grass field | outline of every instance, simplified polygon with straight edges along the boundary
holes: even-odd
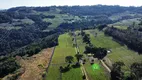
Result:
[[[84,67],[85,67],[89,80],[109,80],[109,76],[106,72],[104,68],[99,61],[100,60],[95,60],[94,63],[99,65],[100,67],[101,68],[97,70],[93,70],[92,66],[87,58],[85,65],[84,63]],[[80,52],[80,53],[84,55],[84,59],[86,55],[83,53],[85,49],[86,44],[84,42],[83,44],[82,37],[81,35],[76,37]],[[77,34],[80,32],[78,31],[75,33]],[[100,76],[101,76],[101,77],[100,78]]]
[[[105,36],[103,32],[99,32],[98,30],[88,30],[85,32],[91,35],[90,36],[90,37],[92,44],[97,47],[101,47],[109,49],[121,47],[121,45],[120,44],[115,42],[116,41],[112,41],[112,37],[106,36]],[[93,34],[94,34],[97,33],[97,37],[94,36]],[[91,33],[92,34],[90,34],[90,33]]]
[[[142,16],[141,14],[131,13],[128,11],[126,11],[122,13],[115,14],[109,17],[109,19],[113,20],[117,20],[121,19],[126,16],[133,17],[138,17],[138,18]]]
[[[136,25],[138,25],[140,21],[138,20],[141,18],[135,18],[133,19],[129,19],[120,21],[113,24],[111,25],[118,26],[127,26],[128,27],[132,25],[134,21]]]
[[[72,42],[72,38],[67,34],[64,34],[60,36],[58,40],[59,40],[59,45],[56,47],[54,56],[53,57],[52,61],[53,65],[55,63],[65,63],[65,57],[71,55],[69,56],[73,56],[76,54],[75,49],[73,46]],[[75,57],[74,58],[74,60],[76,60]]]
[[[96,64],[100,65],[100,69],[96,69],[96,70],[93,69],[91,64],[89,62],[85,63],[85,65],[84,66],[87,72],[89,79],[90,80],[109,80],[109,74],[108,76],[105,70],[102,66],[101,63],[100,64],[98,60],[96,61],[95,59],[95,64]]]
[[[131,50],[127,49],[127,47],[119,47],[121,48],[112,49],[112,53],[109,54],[108,57],[112,62],[120,61],[124,62],[126,66],[125,65],[126,68],[124,69],[129,70],[129,66],[130,67],[132,63],[137,62],[142,62],[142,55],[140,55],[137,53]]]
[[[74,57],[75,55],[76,54],[75,49],[76,48],[72,47],[72,38],[67,34],[62,34],[64,35],[60,35],[59,39],[57,40],[59,40],[59,44],[56,48],[53,56],[51,64],[48,70],[48,74],[46,76],[46,80],[56,80],[60,78],[61,78],[60,75],[61,75],[59,71],[59,67],[62,66],[67,66],[67,63],[65,63],[65,57],[68,56],[73,56],[74,58],[74,61],[76,61],[76,58]],[[82,80],[82,76],[81,69],[79,68],[74,68],[70,69],[68,72],[62,73],[62,79],[63,80]]]
[[[59,39],[59,45],[56,47],[51,64],[46,75],[46,80],[55,80],[63,78],[61,79],[64,80],[82,80],[82,75],[83,75],[80,68],[71,68],[68,72],[62,73],[59,72],[59,67],[62,66],[67,66],[67,63],[65,63],[65,57],[70,55],[73,56],[77,53],[75,51],[75,48],[71,47],[73,46],[72,43],[73,43],[72,40],[71,36],[70,36],[66,33],[67,34],[60,35]],[[103,47],[109,49],[111,49],[112,52],[107,55],[107,59],[108,57],[112,63],[119,61],[123,61],[124,62],[126,66],[125,65],[122,69],[126,71],[129,71],[130,69],[130,65],[135,62],[142,62],[142,55],[139,55],[135,52],[131,50],[130,50],[125,46],[123,46],[116,42],[112,40],[112,37],[106,36],[102,31],[94,30],[86,30],[84,31],[88,34],[90,34],[91,43],[97,47]],[[95,70],[94,71],[88,59],[86,58],[87,59],[85,64],[84,65],[85,70],[86,70],[89,80],[109,80],[109,75],[106,70],[101,64],[99,60],[95,60],[94,62],[98,64],[99,64],[100,68],[101,69]],[[80,35],[78,36],[76,36],[78,46],[79,46],[80,53],[84,55],[84,58],[87,56],[84,54],[83,53],[85,49],[86,44],[82,42],[82,36]],[[97,33],[97,37],[94,36],[95,33]],[[74,60],[76,61],[76,59],[74,56]],[[76,33],[77,34],[79,31],[76,32]]]
[[[135,62],[142,62],[142,55],[140,55],[137,53],[133,51],[128,49],[126,46],[122,46],[116,42],[112,40],[112,38],[108,36],[105,36],[103,32],[99,32],[98,30],[90,30],[86,32],[91,33],[91,41],[95,46],[99,47],[103,47],[109,49],[113,50],[112,51],[111,53],[106,56],[111,60],[112,63],[119,61],[123,61],[124,62],[126,66],[124,68],[125,70],[129,70],[130,65]],[[98,33],[97,37],[93,37],[95,36],[93,35],[96,31]]]
[[[53,23],[51,24],[53,25],[49,25],[48,28],[55,28],[63,22],[64,22],[63,17],[62,19],[62,15],[58,14],[51,14],[55,16],[55,18],[53,19],[46,18],[42,20],[44,21]],[[49,15],[50,15],[50,14],[49,13]]]
[[[83,54],[85,49],[86,43],[83,43],[82,36],[77,36],[76,38],[78,46],[79,46],[79,50],[81,54]],[[78,31],[75,33],[78,34],[80,32]]]
[[[125,30],[129,27],[125,26],[114,26],[114,27],[122,30]]]
[[[128,29],[128,26],[113,26],[114,27],[121,30],[125,30]],[[108,25],[111,27],[112,25]]]
[[[63,73],[62,80],[82,80],[82,76],[83,76],[80,68],[74,68],[69,71],[70,72]]]
[[[43,21],[47,22],[51,22],[52,24],[48,26],[48,29],[53,29],[59,26],[61,23],[66,22],[71,22],[80,20],[81,19],[77,16],[70,15],[66,14],[61,14],[53,12],[54,13],[44,12],[46,13],[42,13],[47,16],[49,15],[53,15],[56,17],[54,19],[44,18]]]

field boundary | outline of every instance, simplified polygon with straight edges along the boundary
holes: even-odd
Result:
[[[46,67],[46,72],[48,72],[48,69],[51,63],[52,59],[55,49],[55,46],[52,52],[52,54],[50,60],[48,64],[49,64],[47,68]]]
[[[79,47],[77,43],[76,36],[75,32],[74,34],[74,36],[76,47],[75,45],[76,54],[80,53]],[[83,64],[81,63],[82,66],[80,67],[83,74],[84,75],[86,76],[86,80],[90,80],[88,78],[88,76]]]
[[[46,75],[48,72],[48,70],[52,60],[54,53],[56,46],[53,48],[52,54],[50,60],[46,69]],[[47,80],[45,78],[47,77],[43,77],[43,80]]]

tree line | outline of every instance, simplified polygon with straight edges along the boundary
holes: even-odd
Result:
[[[109,27],[105,30],[105,34],[112,36],[113,38],[123,43],[124,44],[126,44],[129,48],[134,50],[140,53],[141,55],[142,51],[142,33],[140,31],[132,29],[122,30],[120,30],[116,28],[112,27]]]
[[[85,50],[84,53],[87,54],[92,54],[93,56],[94,57],[99,59],[103,59],[107,54],[107,49],[100,47],[96,47],[91,43],[90,39],[90,35],[85,33],[82,29],[80,34],[82,35],[82,39],[84,43],[89,44],[85,46]]]
[[[129,74],[127,70],[127,75],[124,74],[126,74],[124,70],[122,70],[122,67],[126,65],[122,62],[115,62],[113,65],[113,67],[111,73],[111,80],[141,80],[142,78],[142,63],[133,63],[130,67],[130,69]]]

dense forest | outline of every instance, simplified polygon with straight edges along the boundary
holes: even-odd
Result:
[[[58,7],[62,10],[64,11],[62,12],[65,12],[76,15],[101,15],[99,14],[104,15],[109,15],[107,16],[112,15],[117,13],[126,12],[124,11],[129,11],[133,12],[142,13],[141,9],[142,11],[142,7],[129,7],[115,6],[96,5],[97,6],[64,6]]]
[[[129,7],[115,6],[100,5],[96,5],[94,6],[61,6],[58,8],[62,10],[61,14],[62,13],[67,13],[79,16],[84,16],[82,17],[88,18],[92,20],[99,21],[105,21],[103,22],[108,21],[113,21],[111,22],[119,21],[125,19],[130,19],[135,17],[136,18],[141,16],[138,15],[132,16],[130,15],[122,16],[122,18],[116,20],[112,20],[109,18],[110,16],[122,13],[129,12],[131,14],[136,14],[134,13],[139,14],[141,14],[142,12],[142,7],[132,7],[134,6]]]
[[[0,67],[0,77],[3,77],[8,74],[11,73],[20,68],[20,66],[17,62],[15,58],[15,56],[22,56],[26,55],[31,56],[38,53],[39,52],[43,49],[45,48],[52,47],[58,45],[58,37],[61,32],[60,29],[56,29],[44,32],[43,30],[44,30],[49,27],[48,26],[52,24],[51,22],[45,22],[41,19],[46,18],[52,19],[56,17],[54,15],[50,15],[46,16],[41,14],[40,15],[32,14],[32,9],[31,8],[23,7],[18,7],[16,8],[12,8],[8,10],[4,11],[0,11],[0,26],[4,26],[4,28],[0,28]],[[42,7],[37,7],[33,9],[33,10],[42,11],[49,11],[49,8],[45,7],[41,8]],[[25,19],[25,20],[29,20],[29,22],[24,23],[21,21]],[[10,27],[14,27],[14,29],[4,29],[7,28],[12,28]],[[18,27],[20,27],[19,29],[15,29]]]
[[[17,8],[13,10],[13,8],[5,12],[0,12],[0,16],[2,16],[0,20],[0,23],[7,23],[10,25],[8,26],[5,24],[4,26],[6,27],[19,26],[22,28],[18,29],[14,29],[10,30],[2,29],[0,27],[0,55],[4,55],[8,54],[12,52],[16,49],[18,48],[26,45],[29,44],[37,39],[42,38],[43,38],[54,33],[55,33],[55,31],[45,32],[41,31],[43,30],[47,28],[49,28],[47,27],[53,23],[47,22],[42,21],[42,18],[53,18],[56,16],[50,16],[38,15],[40,16],[33,14],[29,14],[27,13],[29,9],[30,8],[23,8],[19,10],[19,9],[18,7],[18,11],[17,13]],[[34,22],[32,23],[28,23],[26,24],[21,22],[20,19],[24,19],[26,16],[27,18],[32,20]],[[18,21],[16,22],[15,23],[13,19],[17,19]],[[25,14],[23,13],[21,12],[25,12]],[[16,10],[15,12],[13,11]],[[0,25],[3,26],[2,24]]]

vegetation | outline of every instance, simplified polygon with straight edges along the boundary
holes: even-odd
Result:
[[[75,56],[77,59],[79,63],[80,58],[81,60],[83,56],[82,54],[76,54]]]
[[[89,78],[89,80],[109,80],[109,75],[108,75],[106,71],[105,73],[105,70],[101,64],[100,65],[99,61],[95,61],[95,64],[97,64],[101,66],[100,69],[94,70],[89,62],[86,62],[84,65],[85,68],[88,76]],[[101,77],[100,78],[100,76],[101,76]]]
[[[70,64],[67,65],[70,66],[70,65],[73,61],[74,58],[71,56],[66,56],[65,59],[66,62]]]
[[[135,51],[142,53],[142,19],[140,19],[142,12],[142,7],[130,7],[114,6],[98,5],[93,6],[67,6],[35,7],[19,7],[11,8],[7,10],[0,11],[0,71],[0,77],[3,77],[10,73],[12,73],[21,67],[19,65],[16,61],[15,56],[23,56],[27,55],[28,57],[38,53],[43,49],[56,46],[55,52],[51,61],[51,63],[46,74],[45,75],[46,79],[53,80],[61,79],[66,80],[81,80],[87,78],[87,76],[81,73],[83,71],[79,68],[83,66],[79,64],[81,60],[84,64],[84,67],[90,80],[103,80],[108,79],[109,74],[105,70],[100,63],[99,60],[103,61],[107,64],[105,61],[105,58],[108,58],[113,65],[111,68],[112,70],[111,75],[112,80],[116,80],[125,79],[129,80],[132,79],[137,80],[142,78],[141,65],[142,55],[138,55]],[[100,70],[93,71],[91,66],[94,62],[100,65]],[[85,60],[92,58],[94,60]],[[69,36],[67,33],[64,32],[69,32]],[[114,27],[108,27],[112,25]],[[82,30],[80,32],[76,30]]]
[[[142,45],[141,40],[142,42],[142,38],[138,36],[142,35],[141,32],[131,29],[125,30],[121,30],[111,27],[112,28],[107,28],[105,32],[107,34],[111,36],[115,39],[116,39],[124,44],[125,44],[130,48],[134,50],[140,52],[138,53],[142,53],[142,49],[141,51],[142,46],[140,45]]]
[[[133,63],[131,66],[131,79],[135,79],[133,80],[137,79],[136,80],[142,79],[142,63]]]
[[[1,65],[0,70],[0,77],[5,77],[3,76],[10,74],[8,73],[12,73],[19,68],[20,68],[19,64],[16,62],[14,58],[4,57],[5,58],[0,58],[0,67]]]
[[[141,13],[140,8],[141,10],[141,7],[137,8],[138,7],[128,7],[114,6],[110,6],[100,5],[97,5],[93,6],[71,6],[73,7],[64,6],[58,7],[65,12],[67,12],[71,14],[78,15],[96,15],[97,16],[101,14],[99,13],[106,15],[111,15],[117,13],[125,12],[127,10],[132,12],[137,11],[135,12]]]
[[[87,73],[87,75],[89,79],[90,80],[109,80],[109,74],[107,74],[107,73],[102,65],[101,65],[99,60],[96,59],[100,57],[96,56],[96,50],[98,50],[101,48],[94,47],[90,42],[90,44],[83,43],[83,35],[87,35],[86,34],[90,36],[89,39],[91,43],[92,36],[93,35],[90,35],[85,29],[84,31],[82,30],[80,31],[76,31],[76,34],[79,35],[75,38],[77,38],[77,43],[79,47],[78,46],[81,55],[83,55],[83,57],[82,58],[84,67]],[[94,63],[100,65],[100,68],[95,70],[94,70],[92,66]],[[92,63],[92,59],[90,62],[90,57],[87,55],[86,54],[89,54],[91,53],[93,55],[91,56],[92,58],[94,54],[94,59]],[[85,54],[84,54],[82,53],[87,53]],[[98,55],[101,56],[101,54]],[[85,76],[82,77],[85,78]],[[99,50],[98,52],[100,52]],[[99,77],[100,76],[102,77]]]
[[[109,58],[110,61],[115,64],[115,62],[124,62],[124,66],[121,67],[122,77],[120,78],[127,79],[132,79],[130,72],[131,74],[131,65],[134,63],[141,63],[141,60],[142,56],[133,51],[129,49],[125,46],[121,45],[121,42],[119,45],[118,41],[114,40],[110,37],[106,35],[103,35],[105,34],[101,31],[100,33],[98,30],[89,30],[86,32],[91,33],[90,36],[90,37],[92,44],[96,44],[97,47],[103,47],[108,49],[109,51],[110,49],[110,53],[106,55],[108,56],[105,57]],[[110,65],[110,63],[106,63],[109,65]],[[97,32],[97,36],[93,36],[96,35]]]
[[[60,35],[58,39],[59,43],[59,44],[56,48],[54,54],[50,65],[48,69],[47,76],[46,74],[46,79],[52,80],[56,80],[60,78],[60,79],[62,78],[64,80],[68,79],[70,80],[74,79],[74,80],[78,79],[76,80],[82,80],[82,75],[81,71],[79,67],[78,68],[74,68],[71,66],[75,65],[72,61],[76,62],[77,60],[75,58],[75,53],[76,55],[75,48],[71,45],[73,44],[72,39],[67,33],[65,34]],[[65,62],[67,61],[68,63]],[[61,74],[60,72],[61,70]],[[72,77],[73,76],[75,77]]]
[[[111,72],[111,79],[114,80],[122,80],[124,78],[124,74],[121,70],[121,67],[125,65],[124,64],[123,62],[117,62],[113,64],[113,68]]]
[[[18,56],[16,55],[22,56],[26,55],[31,56],[38,53],[39,52],[43,49],[47,48],[48,46],[48,48],[58,45],[58,34],[54,33],[56,34],[53,34],[42,39],[40,39],[34,42],[33,43],[19,49],[18,49],[10,54],[13,56]]]

